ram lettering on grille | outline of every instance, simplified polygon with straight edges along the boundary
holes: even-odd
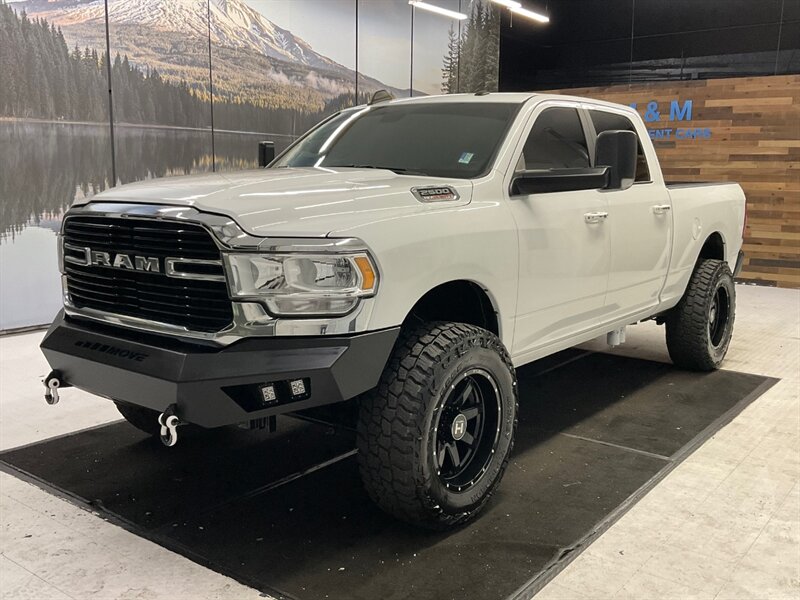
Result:
[[[110,252],[94,251],[86,247],[92,265],[129,269],[138,271],[161,272],[159,260],[157,257],[134,256],[132,257],[126,254],[118,253],[112,256]]]

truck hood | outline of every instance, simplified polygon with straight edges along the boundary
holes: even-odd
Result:
[[[472,195],[472,183],[466,180],[404,175],[381,169],[333,168],[280,168],[154,179],[113,188],[82,202],[122,202],[190,206],[202,211],[225,215],[238,223],[249,234],[267,237],[324,237],[340,229],[346,229],[419,211],[434,210],[468,204]],[[412,192],[413,187],[447,185],[457,190],[460,198],[452,201],[420,202]]]

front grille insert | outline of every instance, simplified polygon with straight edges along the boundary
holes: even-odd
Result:
[[[204,263],[199,269],[213,280],[202,280],[166,276],[166,258],[206,261],[221,261],[220,251],[208,231],[196,224],[148,219],[83,216],[67,217],[63,228],[65,255],[64,265],[70,302],[77,308],[86,308],[184,327],[190,330],[209,333],[219,331],[233,322],[232,308],[222,265]],[[156,270],[153,258],[157,259],[158,266]]]

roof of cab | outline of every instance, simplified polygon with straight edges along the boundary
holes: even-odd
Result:
[[[449,102],[488,103],[523,103],[536,95],[532,93],[493,93],[465,94],[460,94],[435,95],[427,96],[418,96],[407,98],[400,98],[389,101],[393,104],[406,103],[445,103]]]
[[[624,105],[591,98],[557,94],[535,93],[531,92],[513,93],[494,92],[490,93],[451,94],[443,95],[419,96],[408,98],[400,98],[384,102],[377,102],[376,105],[420,103],[516,103],[523,104],[532,99],[541,102],[549,100],[557,100],[587,103],[623,110],[632,113],[636,112]]]

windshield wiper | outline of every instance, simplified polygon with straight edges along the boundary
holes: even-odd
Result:
[[[339,167],[350,168],[375,169],[389,170],[397,174],[427,176],[428,174],[424,172],[400,167],[381,166],[362,164],[344,164],[342,165],[325,165],[326,167],[333,168]]]

